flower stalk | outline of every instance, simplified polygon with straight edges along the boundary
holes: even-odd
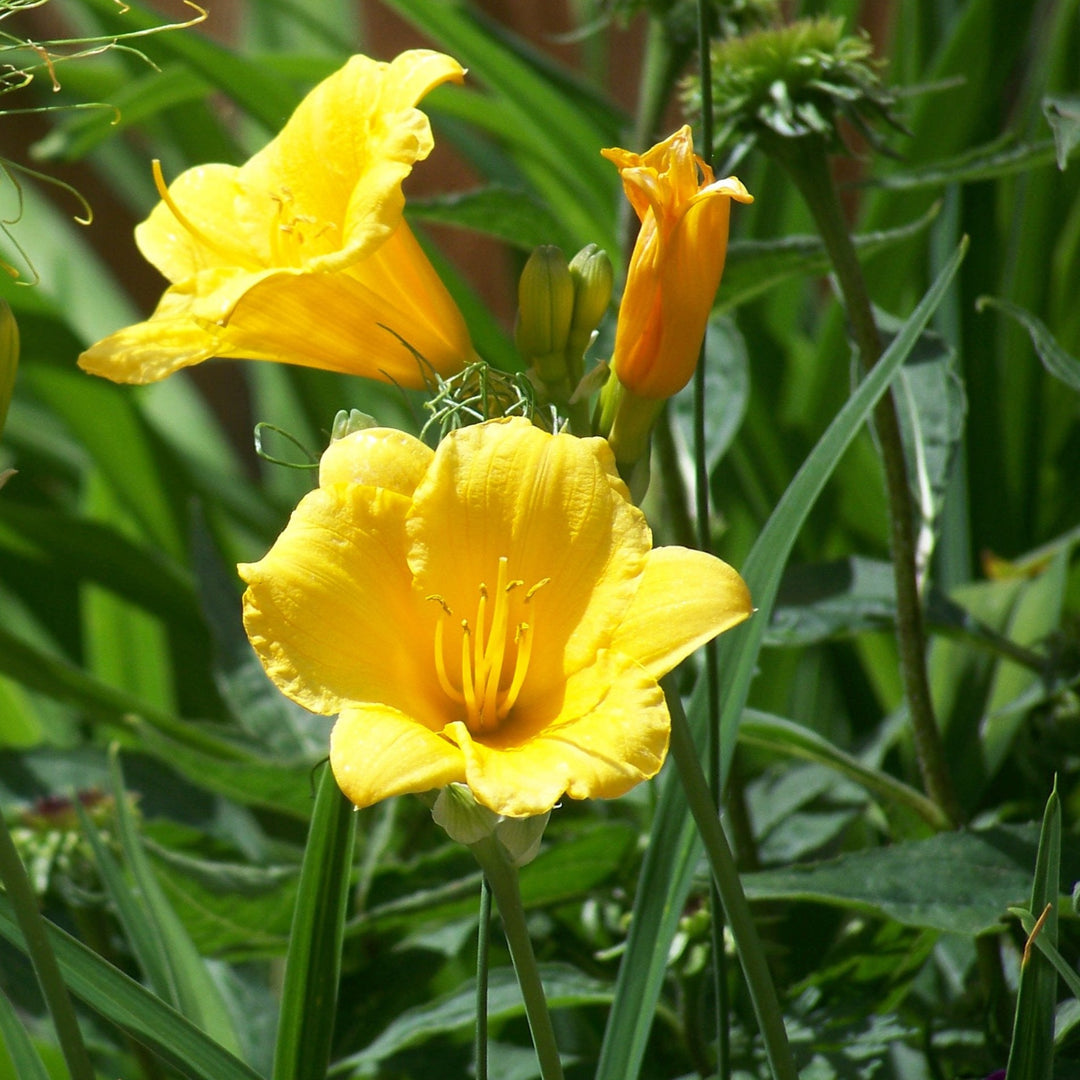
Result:
[[[925,790],[955,826],[964,819],[948,769],[930,692],[926,666],[926,642],[916,565],[915,524],[899,420],[893,395],[887,394],[881,398],[873,413],[885,474],[890,520],[890,542],[897,602],[897,633],[902,677],[917,760]],[[854,339],[866,371],[875,366],[883,351],[861,267],[845,221],[828,162],[824,140],[814,134],[794,140],[768,134],[761,138],[762,147],[786,169],[805,199],[830,256],[844,300]]]
[[[789,1045],[778,998],[731,851],[715,808],[713,797],[705,778],[677,688],[669,676],[664,682],[671,720],[670,752],[704,845],[715,885],[732,933],[774,1080],[796,1080],[797,1072]]]
[[[525,1004],[526,1014],[540,1066],[542,1080],[563,1080],[563,1072],[553,1027],[526,923],[517,870],[511,863],[502,845],[494,835],[489,835],[470,846],[489,884],[501,916],[512,960]]]

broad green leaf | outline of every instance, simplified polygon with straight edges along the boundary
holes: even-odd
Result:
[[[723,276],[717,298],[716,310],[725,313],[793,277],[825,274],[831,269],[831,262],[820,237],[816,235],[801,235],[769,240],[734,240],[729,244]],[[852,238],[858,252],[865,257],[922,234],[937,216],[940,205],[934,204],[923,216],[903,226],[880,231],[857,234]]]
[[[809,900],[874,913],[907,925],[973,936],[1000,927],[1011,906],[1030,889],[1030,868],[1037,852],[1035,827],[997,826],[987,829],[942,833],[930,838],[859,850],[824,862],[754,872],[742,876],[747,898],[760,901]]]
[[[1065,170],[1073,151],[1080,143],[1080,96],[1070,96],[1052,95],[1043,99],[1042,106],[1043,112],[1053,131],[1057,166],[1059,170]]]
[[[1057,998],[1057,975],[1052,964],[1030,941],[1022,957],[1015,1018],[1005,1080],[1050,1080],[1053,1070],[1054,1046],[1054,1017]],[[1029,909],[1041,923],[1037,932],[1046,939],[1048,945],[1057,946],[1057,909],[1060,879],[1062,830],[1061,809],[1056,782],[1046,805],[1034,866],[1034,878],[1031,885]]]
[[[749,709],[744,714],[739,726],[739,742],[763,748],[777,753],[823,764],[861,785],[870,793],[912,810],[935,828],[945,828],[948,823],[940,809],[920,792],[878,769],[870,767],[855,757],[841,750],[812,730],[788,720]]]
[[[901,332],[834,419],[784,494],[741,570],[758,611],[747,624],[720,639],[718,665],[725,679],[721,718],[722,777],[727,775],[741,715],[783,571],[802,524],[836,465],[903,362],[950,285],[967,247],[961,244],[905,324]],[[596,1080],[631,1080],[638,1075],[649,1030],[640,1017],[654,1015],[664,976],[666,956],[691,886],[702,848],[677,778],[670,771],[661,783],[660,798],[639,883],[630,936],[617,980],[615,1001],[605,1033]],[[704,679],[700,681],[687,713],[700,741],[704,724]]]
[[[322,770],[303,861],[286,959],[273,1068],[273,1080],[325,1080],[329,1063],[340,980],[346,911],[352,883],[352,867],[357,817],[354,808],[339,788],[328,764]]]
[[[851,556],[844,559],[821,563],[790,566],[785,570],[764,640],[765,646],[784,647],[813,644],[891,626],[895,620],[895,584],[891,563],[859,556]]]
[[[290,916],[295,904],[298,872],[294,866],[253,866],[203,859],[171,850],[146,839],[147,850],[153,857],[157,878],[201,953],[237,961],[283,955],[287,946]]]
[[[72,992],[93,1010],[122,1029],[182,1075],[195,1080],[263,1080],[256,1072],[224,1049],[164,1002],[80,942],[57,927],[47,924],[49,942],[56,955],[66,983]],[[25,952],[25,942],[13,916],[10,899],[0,894],[0,935]]]
[[[732,320],[715,315],[710,321],[706,339],[706,416],[705,459],[710,476],[734,439],[745,414],[750,390],[750,365],[745,341]],[[688,487],[692,487],[694,434],[692,385],[674,397],[671,411],[680,446],[684,468],[688,470]]]
[[[349,1074],[360,1077],[377,1075],[380,1063],[394,1054],[441,1034],[471,1030],[475,1023],[476,989],[471,981],[436,1000],[403,1013],[373,1042],[361,1052],[335,1063],[335,1071],[349,1069]],[[553,1009],[607,1004],[613,999],[610,987],[567,965],[539,965],[548,1006]],[[524,1007],[512,968],[500,967],[490,972],[488,1013],[491,1020],[502,1020],[522,1015]]]
[[[496,237],[526,252],[530,252],[537,246],[552,244],[563,246],[569,259],[572,255],[573,240],[557,217],[543,204],[526,192],[495,185],[469,191],[429,198],[410,199],[406,208],[409,220],[458,227]]]
[[[982,311],[988,307],[999,310],[1015,319],[1027,330],[1042,364],[1049,373],[1066,384],[1071,390],[1080,392],[1080,361],[1066,353],[1057,343],[1050,331],[1042,321],[1021,306],[1004,299],[982,295],[976,303],[977,310]]]
[[[893,391],[904,447],[909,486],[920,519],[915,540],[917,573],[921,576],[927,571],[936,538],[936,526],[953,464],[963,436],[966,405],[964,386],[957,369],[955,351],[937,334],[926,330],[898,373]],[[901,325],[891,316],[877,312],[878,323],[888,339]]]

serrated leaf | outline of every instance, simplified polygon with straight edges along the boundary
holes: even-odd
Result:
[[[1051,139],[1030,143],[1015,143],[1012,136],[1007,135],[956,156],[913,169],[875,177],[868,181],[869,186],[892,190],[916,190],[922,188],[937,188],[952,184],[971,183],[1002,178],[1049,165],[1054,161],[1055,149]]]

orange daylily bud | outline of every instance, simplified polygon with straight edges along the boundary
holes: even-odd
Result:
[[[687,125],[642,155],[615,148],[601,152],[618,167],[627,197],[641,222],[619,311],[611,368],[623,386],[642,398],[667,399],[687,384],[694,372],[706,324],[725,264],[731,200],[747,203],[754,201],[737,177],[715,181],[710,167],[693,152],[691,129]]]

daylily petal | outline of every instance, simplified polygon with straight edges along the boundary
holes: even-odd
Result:
[[[410,50],[386,63],[355,55],[344,66],[317,86],[300,104],[280,134],[240,169],[244,183],[256,189],[286,191],[303,215],[334,225],[337,235],[325,235],[307,261],[312,269],[337,270],[371,252],[397,228],[405,202],[400,186],[415,162],[427,157],[433,146],[429,120],[414,105],[432,89],[445,81],[461,81],[465,70],[449,56],[428,50]]]
[[[215,330],[214,320],[230,310],[237,293],[250,286],[251,276],[235,269],[222,267],[208,270],[166,290],[154,313],[145,321],[120,330],[95,344],[80,355],[78,365],[90,373],[106,377],[114,381],[141,384],[156,381],[180,369],[219,354],[220,342]]]
[[[514,715],[514,721],[490,736],[474,737],[463,723],[451,725],[446,734],[458,741],[465,760],[465,779],[478,801],[498,813],[519,818],[547,812],[564,794],[573,799],[617,797],[658,772],[666,755],[669,733],[669,716],[663,694],[655,680],[631,660],[614,653],[600,653],[592,666],[576,674],[543,701]]]
[[[635,660],[655,678],[663,676],[704,643],[748,618],[753,610],[750,594],[741,576],[729,565],[703,552],[674,546],[653,549],[650,554],[636,593],[613,636],[611,648]]]
[[[433,458],[433,450],[418,439],[397,429],[372,428],[357,431],[330,444],[320,460],[319,482],[321,487],[328,488],[335,484],[357,484],[384,488],[410,498]]]
[[[403,224],[371,257],[339,274],[313,274],[295,269],[261,275],[236,302],[220,335],[219,355],[294,363],[347,373],[365,372],[411,388],[422,388],[430,368],[445,376],[456,372],[473,354],[465,322],[407,226]]]
[[[292,515],[288,526],[262,561],[239,566],[240,577],[249,585],[244,598],[244,627],[268,674],[284,693],[315,713],[332,714],[349,702],[378,701],[392,705],[415,717],[437,715],[441,699],[430,677],[431,649],[417,650],[411,645],[418,640],[432,640],[421,602],[414,595],[404,555],[404,519],[410,503],[406,497],[385,489],[339,484],[307,494]]]
[[[752,198],[735,176],[715,182],[711,168],[694,154],[691,130],[687,125],[640,156],[617,148],[601,152],[619,168],[625,193],[641,222],[620,307],[611,366],[620,383],[638,397],[659,400],[672,396],[688,382],[696,365],[698,353],[725,263],[731,201],[752,202]]]
[[[95,345],[79,358],[83,368],[120,381],[149,382],[212,356],[272,360],[385,379],[410,387],[423,387],[431,373],[453,374],[476,357],[461,313],[403,220],[402,180],[432,150],[431,124],[415,104],[435,85],[464,75],[459,63],[440,53],[415,49],[385,64],[358,55],[310,92],[277,137],[243,166],[205,165],[188,170],[175,179],[135,235],[141,251],[173,284],[149,320]]]
[[[365,807],[393,795],[419,793],[464,780],[464,758],[458,747],[441,735],[432,732],[405,714],[385,705],[367,704],[344,708],[332,731],[330,745],[330,763],[341,791],[358,807]]]
[[[475,610],[478,583],[495,586],[499,557],[508,558],[510,578],[523,582],[522,592],[546,580],[532,598],[533,612],[520,617],[534,628],[537,642],[522,698],[590,663],[598,648],[604,647],[632,598],[652,539],[643,515],[629,500],[605,440],[546,434],[521,417],[463,429],[440,444],[425,480],[417,487],[407,528],[410,541],[409,563],[420,593],[440,594],[456,614]]]

